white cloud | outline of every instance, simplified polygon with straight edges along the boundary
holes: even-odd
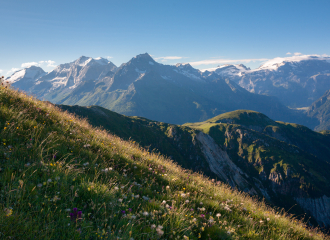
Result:
[[[10,74],[19,70],[19,68],[13,68],[6,73],[9,74]]]
[[[26,63],[22,63],[21,66],[23,68],[27,68],[33,66],[38,66],[40,65],[36,62],[28,62]]]
[[[111,56],[106,56],[106,59],[110,59],[114,57]]]
[[[32,66],[45,67],[56,67],[55,62],[56,61],[49,60],[45,60],[47,61],[32,62],[22,63],[21,66],[23,68],[27,68]]]
[[[55,62],[56,61],[49,60],[47,61],[45,61],[43,62],[47,64],[47,67],[56,67]]]
[[[213,59],[198,61],[193,62],[189,62],[190,65],[194,66],[203,65],[220,64],[238,63],[247,63],[251,62],[266,61],[270,59],[265,58],[261,58],[259,59],[235,59],[237,60],[229,59]]]
[[[162,60],[160,61],[164,62],[168,60],[176,60],[181,59],[186,57],[174,56],[167,56],[165,57],[158,57],[153,59],[158,60]]]
[[[292,55],[292,53],[291,52],[287,52],[286,55]]]
[[[302,55],[302,53],[298,52],[296,52],[292,55],[297,56]]]
[[[2,73],[4,71],[0,69],[0,73]]]

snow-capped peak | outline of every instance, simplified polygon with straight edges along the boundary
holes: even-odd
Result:
[[[35,66],[30,66],[30,67],[23,69],[19,70],[15,72],[9,77],[5,80],[12,84],[19,81],[24,78],[27,79],[35,80],[45,75],[46,73],[42,68]]]
[[[100,57],[98,57],[94,59],[92,57],[88,57],[82,56],[81,57],[77,59],[77,60],[73,62],[75,65],[79,65],[79,66],[83,67],[89,64],[90,63],[96,63],[102,65],[107,65],[110,61],[107,60],[107,59]]]
[[[287,63],[297,63],[302,61],[311,60],[324,60],[329,62],[330,64],[330,57],[323,56],[317,55],[298,55],[300,56],[295,56],[287,57],[283,58],[279,57],[269,60],[263,64],[258,68],[252,71],[267,70],[276,70]]]
[[[110,61],[107,60],[107,59],[100,57],[98,57],[94,59],[96,62],[102,65],[107,65]]]

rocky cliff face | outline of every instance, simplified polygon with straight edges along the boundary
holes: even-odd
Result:
[[[245,178],[247,175],[231,161],[227,153],[220,148],[210,136],[202,132],[200,132],[196,135],[196,139],[200,142],[202,151],[209,165],[212,172],[213,172],[222,179],[229,184],[233,188],[237,187],[242,190],[249,192],[253,195],[258,193],[253,189]],[[245,177],[242,176],[245,175]]]
[[[330,227],[330,197],[328,197],[324,195],[320,198],[314,198],[316,199],[308,198],[295,198],[295,199],[299,205],[309,212],[312,216],[314,216],[320,226],[325,227]]]

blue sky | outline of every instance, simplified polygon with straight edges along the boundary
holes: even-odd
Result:
[[[328,12],[330,8],[330,1],[280,0],[276,1],[232,0],[223,1],[191,0],[170,0],[128,1],[124,0],[86,1],[58,0],[54,1],[48,0],[16,0],[10,1],[0,0],[0,74],[7,76],[11,74],[14,69],[20,69],[32,62],[36,62],[48,72],[56,65],[73,61],[82,55],[93,57],[107,57],[118,66],[138,54],[147,52],[160,62],[166,64],[174,64],[180,62],[190,62],[195,67],[201,69],[214,67],[220,64],[231,63],[242,63],[252,68],[256,68],[266,59],[278,57],[285,57],[288,52],[292,53],[330,55],[330,16]]]

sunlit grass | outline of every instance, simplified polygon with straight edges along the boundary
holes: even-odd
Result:
[[[104,131],[93,128],[84,120],[78,119],[72,115],[62,112],[51,104],[39,101],[34,98],[1,86],[0,94],[0,239],[144,239],[322,239],[327,237],[315,229],[307,229],[305,224],[287,215],[283,212],[272,209],[245,194],[234,191],[224,184],[183,169],[173,162],[158,154],[148,152],[133,142],[125,141]]]

